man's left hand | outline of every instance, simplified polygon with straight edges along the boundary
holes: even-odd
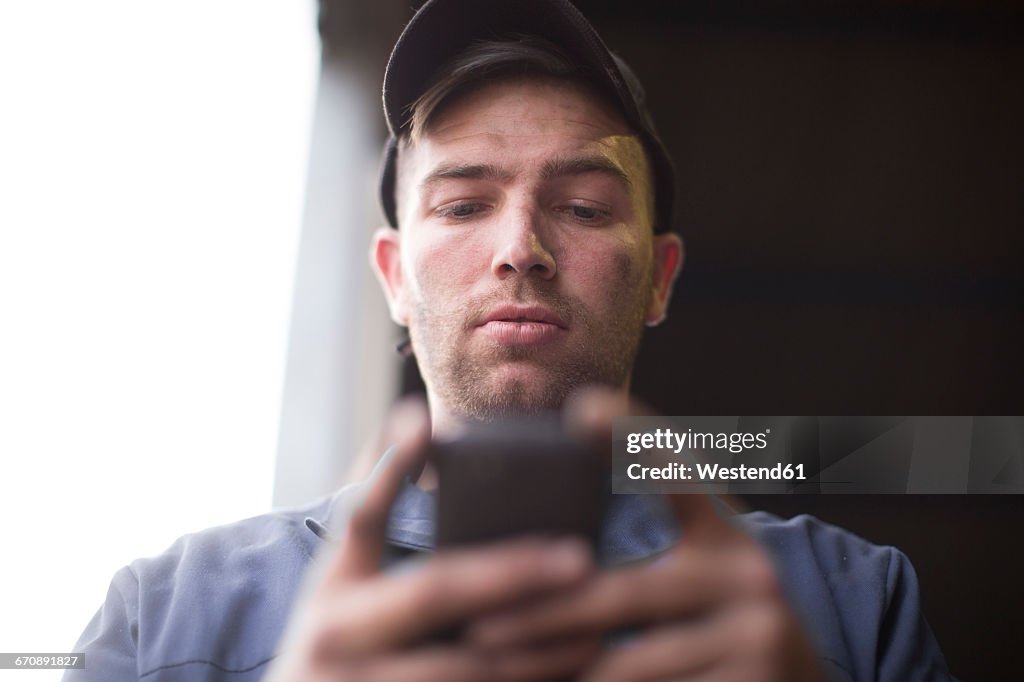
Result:
[[[732,525],[704,494],[666,496],[680,524],[681,540],[667,553],[643,563],[597,573],[579,587],[513,612],[506,612],[474,622],[467,634],[480,646],[520,646],[636,627],[638,634],[623,645],[607,648],[580,678],[589,682],[649,680],[721,680],[807,682],[824,680],[819,659],[783,595],[770,558],[752,539]]]
[[[670,496],[684,530],[684,539],[668,553],[647,564],[603,572],[576,590],[521,611],[498,616],[476,623],[470,634],[479,644],[493,646],[540,642],[630,627],[645,627],[636,638],[601,655],[582,678],[591,682],[676,679],[771,681],[799,682],[824,679],[818,659],[782,594],[769,559],[752,540],[720,518],[709,499],[699,495]]]

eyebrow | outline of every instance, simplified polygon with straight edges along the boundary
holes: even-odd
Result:
[[[600,173],[608,175],[622,183],[629,190],[633,190],[633,182],[625,171],[610,159],[601,155],[588,155],[553,159],[544,164],[541,174],[544,180],[576,176],[591,173]]]
[[[425,188],[446,180],[459,179],[497,181],[506,181],[512,178],[513,174],[506,170],[492,164],[453,164],[447,165],[443,164],[429,173],[421,183],[421,187]]]
[[[546,181],[564,177],[578,176],[590,173],[600,173],[610,176],[623,184],[629,190],[633,190],[633,182],[622,168],[611,160],[601,155],[587,155],[558,158],[546,161],[541,170],[541,178]],[[494,164],[442,164],[429,173],[420,184],[423,189],[447,180],[478,180],[503,182],[512,179],[515,173]]]

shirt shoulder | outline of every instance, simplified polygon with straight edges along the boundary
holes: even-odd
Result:
[[[278,511],[183,536],[161,554],[134,561],[114,576],[106,601],[80,638],[76,650],[85,652],[87,668],[82,671],[68,671],[67,681],[134,679],[155,681],[232,679],[240,682],[260,679],[268,662],[272,659],[300,583],[320,541],[306,519],[322,520],[330,509],[331,497],[304,507]]]
[[[808,515],[784,519],[762,511],[738,516],[739,524],[765,548],[774,560],[783,589],[827,663],[836,669],[835,679],[870,680],[951,680],[943,655],[923,614],[917,577],[910,560],[895,547],[874,544],[848,531]]]

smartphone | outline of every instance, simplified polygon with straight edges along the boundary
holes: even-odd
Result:
[[[456,440],[433,443],[432,457],[438,472],[437,519],[437,544],[439,548],[470,545],[527,535],[556,536],[578,535],[595,548],[610,487],[605,456],[571,437],[558,427],[557,420],[537,420],[511,421],[475,426]]]

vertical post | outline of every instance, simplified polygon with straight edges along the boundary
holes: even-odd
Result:
[[[376,182],[384,133],[379,94],[386,56],[403,20],[397,4],[367,0],[320,0],[320,23],[323,53],[308,167],[307,194],[298,254],[278,444],[273,502],[275,507],[299,504],[334,490],[343,479],[346,468],[377,425],[397,390],[398,363],[393,350],[395,331],[366,261],[373,228],[382,222],[376,200]]]

